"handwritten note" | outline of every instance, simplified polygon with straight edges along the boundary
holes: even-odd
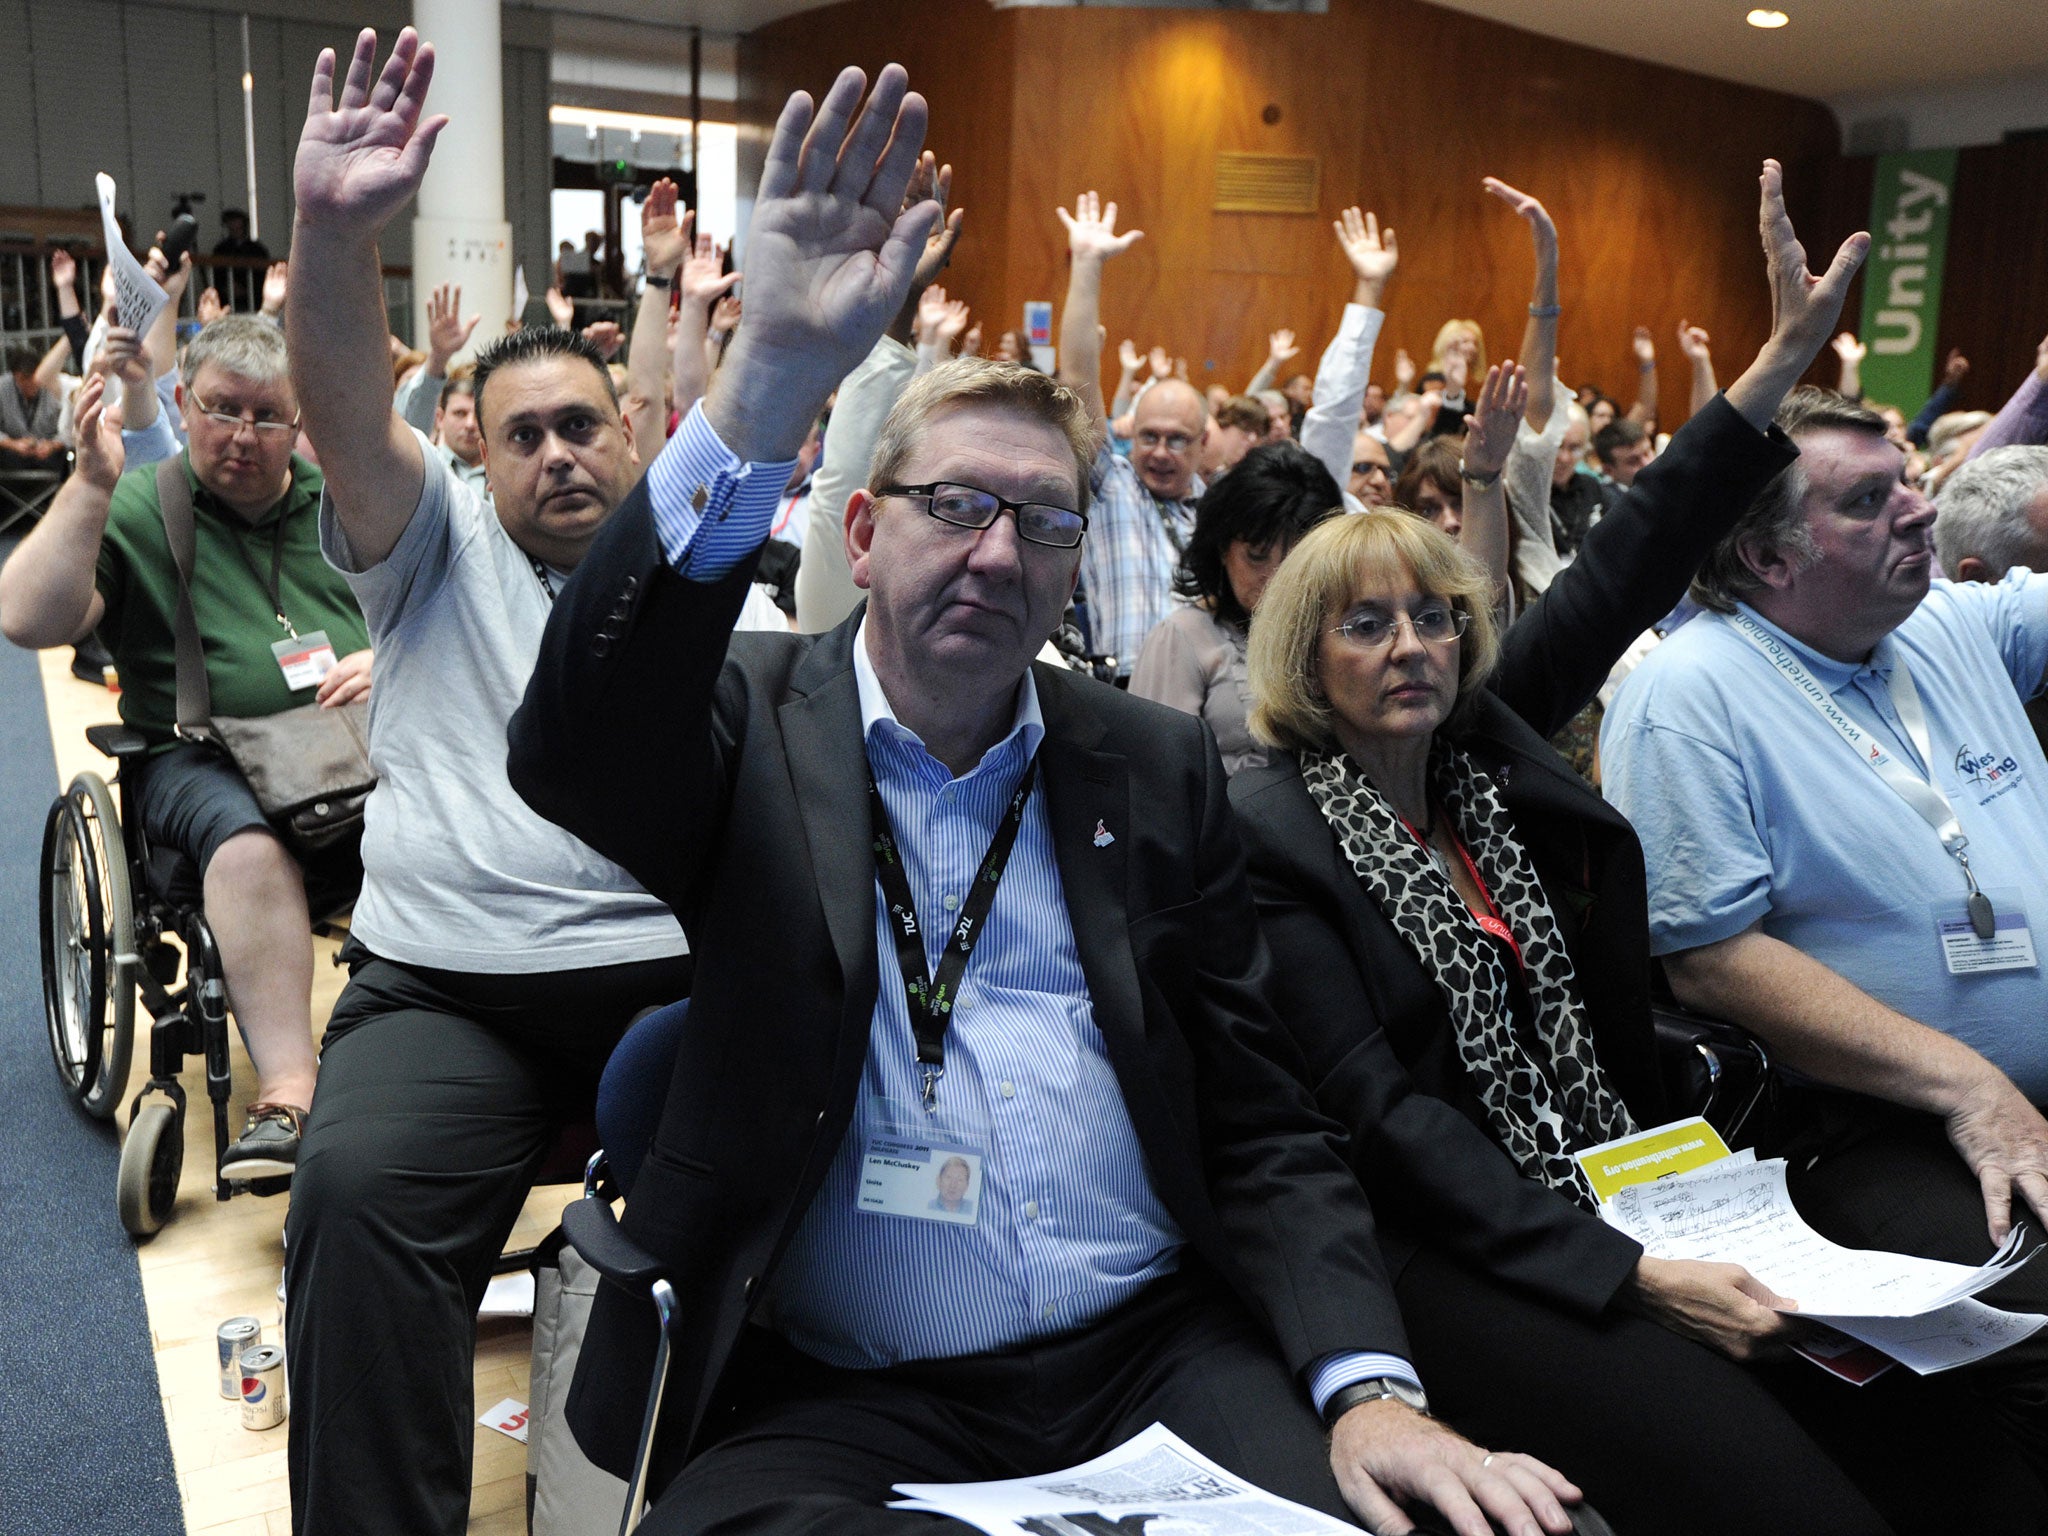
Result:
[[[167,293],[133,256],[121,234],[115,212],[116,185],[111,177],[102,171],[96,178],[104,240],[115,280],[118,323],[143,336],[170,300]]]

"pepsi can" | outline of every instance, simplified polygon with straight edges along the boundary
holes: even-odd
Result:
[[[222,1322],[217,1329],[217,1343],[220,1395],[227,1400],[238,1400],[241,1396],[241,1355],[261,1342],[261,1324],[253,1316],[238,1316]]]
[[[278,1345],[260,1345],[246,1351],[239,1360],[240,1374],[241,1421],[245,1429],[260,1431],[276,1427],[286,1419],[286,1395],[285,1350]]]

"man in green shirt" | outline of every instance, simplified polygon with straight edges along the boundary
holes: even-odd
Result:
[[[118,662],[123,720],[153,741],[131,799],[152,842],[180,850],[198,867],[204,908],[219,949],[231,1003],[260,1078],[243,1135],[225,1155],[223,1169],[238,1180],[290,1174],[317,1075],[310,1020],[310,921],[302,869],[273,831],[232,761],[211,746],[176,739],[175,622],[179,586],[160,512],[155,465],[125,474],[118,413],[105,409],[103,377],[95,376],[80,391],[77,471],[0,574],[0,630],[16,644],[34,648],[70,644],[96,628]],[[299,414],[280,331],[252,317],[228,317],[206,327],[186,350],[177,397],[189,446],[181,462],[193,494],[196,528],[192,595],[215,713],[232,717],[265,716],[313,701],[333,707],[367,695],[371,681],[367,631],[349,587],[320,555],[317,526],[322,475],[294,452]],[[275,642],[295,639],[318,652],[325,637],[324,676],[285,672]]]

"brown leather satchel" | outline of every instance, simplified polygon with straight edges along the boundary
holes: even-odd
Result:
[[[161,461],[157,471],[160,511],[180,585],[174,628],[178,737],[210,743],[226,752],[243,775],[272,826],[295,852],[311,856],[361,830],[365,802],[377,783],[368,755],[369,706],[363,700],[331,708],[311,703],[259,718],[213,716],[204,653],[191,597],[191,573],[196,555],[196,515],[181,456]]]

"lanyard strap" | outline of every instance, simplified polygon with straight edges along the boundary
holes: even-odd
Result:
[[[547,568],[542,560],[529,556],[530,564],[546,600],[551,607],[556,599],[556,591]]]
[[[1178,503],[1171,504],[1153,496],[1147,491],[1147,495],[1177,558],[1185,555],[1187,538],[1172,510]]]
[[[1027,763],[1002,820],[975,875],[973,887],[942,949],[936,976],[929,971],[915,904],[887,811],[871,771],[868,782],[876,869],[890,912],[921,1075],[921,1099],[927,1112],[935,1111],[937,1083],[944,1073],[944,1038],[968,960],[980,936],[1020,829],[1026,803],[1035,784],[1036,753]]]
[[[281,512],[275,524],[272,540],[271,563],[269,579],[265,594],[269,599],[275,616],[289,638],[298,639],[298,633],[283,611],[281,593],[281,574],[285,532],[285,517]],[[241,530],[235,530],[231,541],[260,587],[263,582],[263,576],[253,557],[249,554]]]
[[[1937,786],[1902,763],[1845,713],[1788,647],[1748,615],[1737,612],[1730,621],[1872,770],[1926,821],[1961,868],[1969,888],[1968,911],[1977,937],[1987,941],[1995,935],[1995,914],[1989,900],[1978,887],[1967,853],[1968,840],[1948,799]],[[1903,654],[1895,658],[1888,690],[1899,717],[1923,762],[1931,769],[1933,757],[1924,708]]]
[[[1466,870],[1485,905],[1486,911],[1470,913],[1481,929],[1508,947],[1519,971],[1526,977],[1526,964],[1520,944],[1502,915],[1488,885],[1462,839],[1452,826],[1446,828]],[[1422,832],[1396,812],[1397,817],[1429,858],[1442,870],[1448,880],[1451,872],[1438,850]]]

